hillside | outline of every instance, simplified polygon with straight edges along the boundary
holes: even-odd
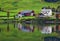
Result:
[[[6,11],[10,10],[8,11],[13,12],[14,12],[12,15],[18,14],[16,13],[23,10],[33,10],[37,13],[40,12],[41,8],[45,6],[55,7],[55,8],[59,5],[56,1],[56,3],[50,3],[39,0],[0,0],[0,8],[5,10]],[[6,12],[0,12],[1,15],[6,15]]]

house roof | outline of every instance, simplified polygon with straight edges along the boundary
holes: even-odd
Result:
[[[31,10],[25,10],[20,13],[22,14],[27,13],[31,13],[33,11]]]
[[[51,11],[51,9],[42,9],[42,11]]]
[[[53,11],[50,9],[42,9],[41,13]]]

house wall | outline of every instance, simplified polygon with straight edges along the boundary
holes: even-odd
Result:
[[[45,15],[46,16],[51,16],[52,14],[52,10],[50,9],[42,9],[41,13]]]
[[[50,9],[50,13],[49,11],[48,16],[51,16],[52,15],[52,11]]]

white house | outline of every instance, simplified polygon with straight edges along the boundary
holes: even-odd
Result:
[[[49,18],[52,14],[52,10],[50,9],[42,9],[41,13],[46,17],[48,16]]]

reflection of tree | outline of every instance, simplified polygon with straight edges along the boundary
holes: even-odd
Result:
[[[7,31],[11,30],[9,28],[9,23],[7,23]]]
[[[1,29],[0,27],[0,31],[1,33]]]
[[[1,7],[0,10],[1,12]]]

